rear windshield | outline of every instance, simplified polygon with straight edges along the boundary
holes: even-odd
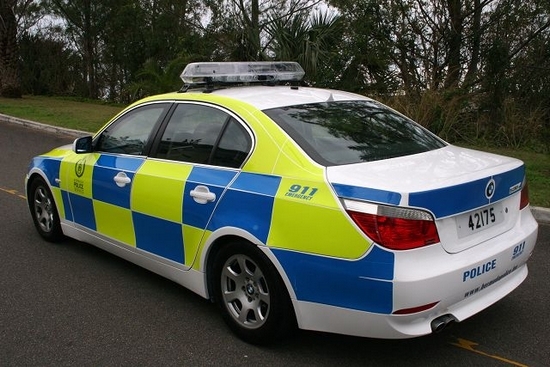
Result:
[[[373,161],[421,153],[443,147],[445,143],[431,133],[412,121],[377,102],[360,100],[361,101],[339,101],[283,107],[263,111],[289,134],[305,151],[313,159],[324,166],[340,165]]]

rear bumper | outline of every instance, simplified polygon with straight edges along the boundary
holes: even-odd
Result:
[[[460,321],[479,312],[505,296],[518,286],[527,276],[527,266],[525,265],[519,269],[504,282],[493,288],[490,294],[478,294],[447,308],[436,308],[422,313],[411,315],[388,315],[371,313],[308,302],[295,301],[294,306],[296,310],[300,328],[304,329],[364,337],[391,339],[403,339],[417,337],[432,333],[431,325],[432,321],[441,316],[450,314]]]
[[[387,338],[409,338],[428,334],[432,332],[431,324],[433,320],[444,315],[451,315],[457,321],[462,321],[486,308],[506,296],[522,283],[528,272],[526,263],[533,251],[537,238],[538,225],[527,207],[521,213],[519,220],[512,230],[460,253],[450,254],[444,251],[441,246],[430,246],[420,251],[415,250],[415,256],[410,252],[395,252],[395,275],[391,282],[393,286],[393,312],[438,302],[432,308],[421,312],[399,315],[391,313],[375,313],[298,300],[293,300],[299,325],[303,329],[315,330],[366,337]],[[363,297],[376,297],[375,293]]]

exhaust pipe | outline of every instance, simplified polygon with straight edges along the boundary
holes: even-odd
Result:
[[[431,322],[431,328],[433,333],[439,333],[452,324],[457,321],[455,317],[450,314],[446,314],[438,317]]]

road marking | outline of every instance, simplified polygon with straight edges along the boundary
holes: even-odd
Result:
[[[460,338],[457,338],[458,343],[450,343],[450,344],[467,350],[487,357],[494,359],[519,367],[528,367],[527,365],[517,362],[498,356],[483,352],[475,349],[475,346],[480,345],[477,343]]]
[[[26,196],[18,192],[17,190],[4,188],[5,187],[0,187],[0,191],[2,191],[11,194],[15,196],[17,196],[23,199],[26,199]]]

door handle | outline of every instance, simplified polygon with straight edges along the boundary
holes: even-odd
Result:
[[[202,185],[198,185],[192,190],[190,192],[191,197],[193,197],[194,201],[200,204],[205,204],[209,202],[212,202],[216,200],[216,194],[212,192],[209,191],[208,187]]]
[[[125,172],[120,172],[113,178],[117,186],[122,188],[123,187],[130,183],[131,183],[131,181],[130,177],[127,176]]]

